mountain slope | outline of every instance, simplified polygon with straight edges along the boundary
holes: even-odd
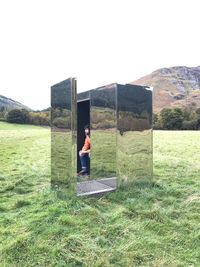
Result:
[[[196,108],[200,107],[200,66],[195,67],[176,66],[178,67],[164,68],[155,71],[150,74],[130,83],[135,84],[152,86],[154,88],[153,92],[154,100],[154,112],[158,112],[164,107],[168,108],[179,107],[192,107]]]
[[[7,111],[14,109],[22,109],[31,110],[30,108],[12,99],[6,97],[2,95],[0,95],[0,110],[3,106]]]

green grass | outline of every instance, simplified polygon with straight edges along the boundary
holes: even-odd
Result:
[[[0,130],[15,130],[13,131],[19,130],[23,130],[28,129],[26,130],[30,129],[28,130],[34,129],[38,129],[38,126],[32,125],[21,124],[11,123],[1,122],[0,120]]]
[[[49,184],[50,178],[50,130],[46,128],[23,125],[13,125],[0,122],[0,195],[0,266],[10,267],[15,266],[64,266],[70,267],[84,266],[95,267],[120,266],[124,267],[137,266],[200,266],[200,170],[200,131],[182,131],[178,132],[166,131],[154,131],[154,179],[151,183],[144,179],[136,181],[133,187],[97,198],[91,198],[67,199],[50,190]]]

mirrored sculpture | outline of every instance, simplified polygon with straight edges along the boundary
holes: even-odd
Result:
[[[86,91],[76,95],[76,81],[73,77],[51,87],[51,179],[52,185],[63,186],[68,193],[80,195],[93,195],[113,191],[122,186],[134,186],[134,182],[140,179],[151,179],[153,174],[152,153],[152,90],[148,87],[129,84],[121,85],[116,83]],[[84,126],[90,124],[90,134],[91,146],[88,167],[89,175],[82,177],[77,177],[77,173],[81,170],[81,165],[79,152],[82,148],[85,139]]]

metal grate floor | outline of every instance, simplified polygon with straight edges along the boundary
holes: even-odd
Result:
[[[98,180],[93,180],[81,182],[77,183],[77,194],[78,196],[91,195],[99,194],[116,190],[117,185],[117,181],[116,177],[111,177],[113,178],[106,178]]]

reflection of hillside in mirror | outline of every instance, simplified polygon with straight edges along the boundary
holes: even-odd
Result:
[[[123,185],[134,181],[138,179],[147,179],[149,180],[152,176],[152,128],[152,118],[151,120],[152,112],[152,92],[148,90],[141,86],[129,85],[118,85],[118,128],[117,141],[118,145],[117,150],[117,156],[118,162],[117,167],[119,182],[118,180],[119,185]]]
[[[98,88],[91,91],[91,130],[92,128],[91,135],[91,179],[103,178],[116,177],[116,85],[112,83],[112,85],[105,87]]]

